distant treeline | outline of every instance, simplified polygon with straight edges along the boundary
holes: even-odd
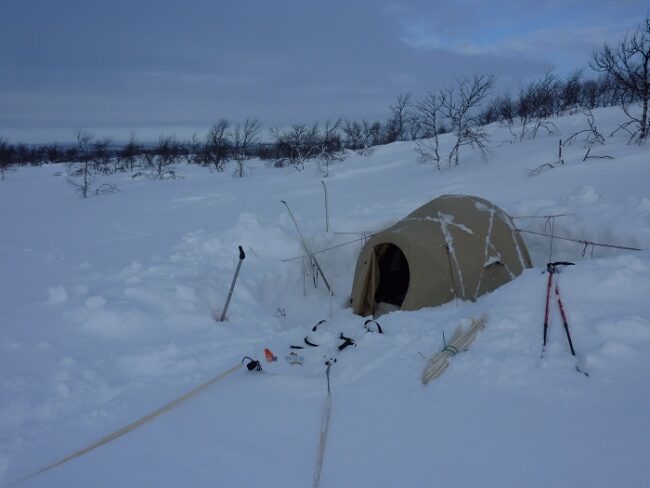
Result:
[[[410,94],[401,94],[389,108],[391,116],[385,121],[351,120],[330,121],[324,124],[296,124],[285,130],[269,129],[270,142],[260,142],[263,128],[255,118],[236,125],[222,119],[212,127],[204,140],[179,140],[172,136],[161,136],[156,143],[141,144],[133,135],[127,143],[117,144],[106,138],[92,138],[83,144],[58,144],[30,145],[22,143],[13,144],[0,137],[0,164],[4,167],[79,161],[90,158],[101,173],[135,171],[152,158],[172,159],[212,167],[220,172],[227,161],[254,158],[272,161],[278,166],[291,165],[301,166],[306,160],[318,157],[336,156],[345,149],[360,151],[376,146],[398,141],[415,140],[432,136],[420,103],[413,100]],[[626,89],[610,76],[602,76],[596,79],[583,79],[580,71],[562,79],[551,73],[522,87],[516,95],[505,93],[487,100],[480,109],[479,124],[498,122],[511,124],[518,121],[547,118],[578,110],[620,105],[626,96]],[[450,131],[443,122],[437,128],[438,134]]]
[[[449,166],[458,165],[460,147],[467,146],[485,152],[489,135],[482,127],[496,122],[506,125],[514,138],[535,137],[539,130],[551,131],[548,119],[563,114],[600,107],[621,106],[628,119],[618,129],[629,133],[630,141],[645,142],[648,131],[648,109],[650,94],[650,17],[646,17],[633,34],[626,34],[617,46],[606,45],[595,51],[589,66],[598,76],[594,78],[584,78],[582,69],[563,78],[551,72],[520,87],[517,93],[503,93],[492,97],[495,76],[488,74],[476,74],[442,90],[428,93],[420,100],[414,100],[409,92],[401,94],[388,108],[389,117],[384,121],[330,119],[324,124],[295,124],[287,129],[268,129],[268,137],[262,138],[263,127],[256,118],[237,123],[223,119],[216,121],[204,139],[179,140],[173,136],[161,136],[156,143],[142,144],[133,134],[127,143],[117,144],[82,130],[75,131],[76,143],[71,145],[50,144],[38,145],[11,143],[0,136],[0,177],[16,166],[67,162],[69,181],[77,187],[82,180],[82,193],[85,197],[93,175],[126,172],[158,179],[177,176],[172,165],[182,161],[224,171],[227,163],[235,163],[235,175],[243,176],[246,171],[245,161],[252,158],[270,161],[277,167],[290,166],[302,170],[306,160],[316,160],[322,172],[327,174],[331,162],[344,159],[345,149],[364,153],[374,146],[414,139],[422,161],[432,161],[439,169],[445,158]],[[439,152],[438,134],[452,132],[455,142],[449,155],[443,158]],[[640,102],[641,116],[630,110],[630,104]]]

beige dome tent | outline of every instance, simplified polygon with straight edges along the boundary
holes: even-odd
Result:
[[[351,301],[354,313],[364,316],[381,314],[389,310],[411,310],[442,304],[454,299],[472,300],[512,280],[531,264],[527,248],[509,216],[493,204],[481,198],[463,195],[443,195],[422,206],[391,227],[372,236],[365,245],[358,259],[353,284]]]

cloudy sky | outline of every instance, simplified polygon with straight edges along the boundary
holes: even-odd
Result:
[[[133,129],[141,140],[163,133],[184,137],[203,132],[220,117],[237,121],[249,116],[260,118],[267,127],[339,117],[385,119],[388,106],[399,93],[411,92],[415,98],[449,84],[455,78],[488,71],[498,76],[500,90],[515,90],[520,83],[539,76],[551,66],[561,75],[587,66],[592,50],[634,28],[648,13],[647,0],[427,0],[184,0],[2,0],[0,11],[0,134],[11,141],[42,142],[70,140],[75,128],[92,129],[97,135],[125,139]]]

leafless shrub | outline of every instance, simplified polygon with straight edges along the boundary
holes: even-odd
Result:
[[[172,179],[178,178],[177,174],[174,166],[180,153],[180,148],[174,136],[161,136],[155,146],[144,155],[145,163],[145,171],[133,176],[136,177],[143,173],[148,177],[155,180]]]
[[[409,125],[413,119],[411,111],[411,93],[401,93],[397,98],[394,104],[390,105],[391,117],[387,123],[386,129],[385,142],[388,143],[405,140]]]
[[[101,185],[95,190],[95,194],[97,195],[110,194],[118,192],[120,192],[119,188],[114,184],[108,184],[106,183]]]
[[[225,119],[221,119],[215,124],[211,128],[206,137],[206,141],[203,150],[201,162],[204,165],[210,167],[219,172],[222,172],[232,150],[232,145],[229,132],[228,132],[230,125],[229,121]]]
[[[551,72],[547,72],[543,78],[532,82],[525,86],[520,88],[519,96],[515,108],[513,122],[517,121],[519,128],[519,134],[514,133],[514,123],[508,126],[510,132],[515,138],[521,142],[526,138],[536,138],[540,130],[544,130],[549,134],[554,134],[557,130],[557,126],[548,120],[551,116],[556,115],[558,79]]]
[[[66,167],[67,173],[67,182],[74,187],[76,192],[83,198],[87,198],[89,192],[94,179],[92,168],[92,153],[94,137],[91,133],[77,128],[74,133],[77,143],[77,160],[69,162]]]
[[[319,138],[319,143],[317,149],[318,153],[316,157],[318,162],[320,172],[325,177],[329,176],[330,165],[334,162],[339,162],[345,160],[345,155],[340,134],[341,118],[333,122],[327,121],[324,127],[323,132]]]
[[[479,150],[483,155],[487,155],[488,136],[484,126],[480,126],[480,115],[477,109],[495,84],[495,77],[490,74],[478,74],[469,79],[457,80],[457,85],[446,89],[440,95],[443,99],[442,110],[451,127],[451,131],[455,136],[455,142],[448,156],[448,163],[450,167],[459,165],[459,155],[461,147],[468,146],[475,150]]]
[[[573,134],[565,141],[564,145],[571,145],[581,134],[586,134],[584,145],[586,152],[582,160],[585,161],[590,158],[599,159],[614,159],[614,157],[609,155],[591,155],[591,152],[594,146],[601,146],[605,144],[605,140],[602,134],[598,130],[595,123],[595,119],[591,110],[584,113],[587,117],[587,123],[589,128],[577,132]]]
[[[139,165],[143,148],[137,141],[134,132],[131,132],[128,143],[122,147],[118,154],[118,158],[117,158],[119,165],[116,169],[118,171],[127,171],[132,173]]]
[[[416,142],[416,151],[419,155],[418,160],[423,163],[432,163],[436,169],[440,170],[439,136],[441,129],[442,110],[446,100],[444,94],[436,95],[438,94],[429,93],[424,100],[418,103],[417,108],[417,116],[425,137]]]
[[[594,52],[590,66],[595,70],[607,74],[625,91],[620,101],[624,112],[629,120],[618,127],[612,134],[613,135],[620,130],[624,130],[630,135],[629,142],[635,141],[639,143],[645,142],[649,128],[648,119],[648,104],[650,97],[650,17],[646,17],[633,34],[625,37],[617,46],[613,48],[606,44],[601,49]],[[642,109],[640,117],[633,114],[630,109],[631,104],[640,101]]]
[[[272,131],[276,153],[276,166],[289,166],[301,171],[305,169],[305,164],[308,160],[315,159],[318,163],[321,173],[326,177],[329,173],[329,167],[332,162],[344,160],[343,146],[340,134],[341,123],[340,119],[334,122],[327,121],[322,132],[318,123],[308,126],[304,124],[295,124],[289,129],[282,131],[276,129]],[[362,137],[362,131],[357,132],[351,126],[347,128],[352,131],[352,137]]]
[[[6,173],[12,170],[13,157],[15,150],[4,138],[0,137],[0,181],[4,181]]]
[[[234,159],[237,164],[237,167],[234,173],[234,177],[244,177],[246,173],[245,161],[250,158],[251,148],[259,142],[259,138],[262,126],[259,120],[247,118],[244,122],[236,125],[233,131],[232,140],[232,152]]]

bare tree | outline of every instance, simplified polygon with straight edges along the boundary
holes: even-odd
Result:
[[[272,134],[274,138],[276,147],[276,166],[290,166],[300,171],[304,169],[305,162],[318,155],[319,139],[319,135],[318,122],[310,127],[304,124],[294,124],[291,128],[284,131],[272,130]]]
[[[425,99],[416,105],[418,122],[423,132],[424,138],[416,142],[416,151],[419,155],[420,162],[431,162],[440,170],[439,137],[441,130],[441,120],[443,116],[442,112],[446,99],[444,94],[437,95],[429,92]]]
[[[361,124],[357,121],[346,121],[343,125],[341,130],[342,130],[346,137],[346,141],[345,144],[347,148],[360,153],[361,154],[364,147],[362,141],[362,128]]]
[[[343,161],[345,157],[340,133],[341,123],[341,118],[333,122],[327,121],[324,127],[323,132],[319,139],[317,159],[319,164],[319,168],[323,176],[327,177],[329,174],[330,163],[337,161]]]
[[[12,145],[9,144],[4,138],[0,137],[0,181],[4,181],[6,172],[11,171],[14,157],[13,158],[15,150]]]
[[[512,126],[509,127],[511,134],[520,141],[527,137],[535,138],[541,129],[546,130],[551,135],[556,129],[554,124],[547,119],[559,113],[559,106],[558,83],[557,79],[553,73],[548,71],[543,78],[531,82],[520,88],[519,96],[516,103],[515,110],[515,119],[519,124],[520,129],[519,136],[514,133]]]
[[[592,61],[590,65],[593,69],[611,76],[624,90],[624,95],[621,101],[623,110],[630,120],[620,126],[617,130],[624,129],[630,134],[630,141],[636,140],[640,143],[645,142],[648,131],[648,103],[650,95],[650,17],[647,17],[631,36],[625,36],[618,46],[613,48],[606,44],[601,49],[594,52]],[[640,118],[630,112],[630,103],[641,101],[642,111]]]
[[[151,178],[160,180],[165,179],[174,179],[178,177],[174,165],[180,153],[180,148],[174,136],[170,135],[166,136],[164,135],[159,137],[158,143],[150,150],[145,155],[145,169],[147,173],[139,172],[134,177],[143,175]]]
[[[58,143],[56,142],[50,144],[43,147],[44,155],[43,159],[48,163],[52,164],[61,162],[63,157],[63,152]]]
[[[406,137],[408,124],[411,119],[410,107],[411,107],[411,93],[401,93],[397,98],[394,104],[389,107],[391,111],[392,115],[387,126],[387,142],[403,141]]]
[[[480,126],[480,114],[477,109],[485,98],[495,83],[495,77],[491,74],[478,74],[469,79],[458,80],[456,85],[443,91],[440,96],[444,97],[443,110],[446,117],[450,123],[452,131],[456,138],[455,143],[448,157],[449,166],[458,166],[460,147],[469,146],[485,155],[487,150],[488,137],[484,127]]]
[[[126,171],[133,172],[139,160],[139,158],[143,151],[142,146],[137,141],[134,132],[131,132],[127,144],[120,150],[118,157],[120,164],[120,171]]]
[[[92,168],[92,156],[94,137],[90,132],[80,129],[76,129],[74,133],[77,143],[77,161],[72,161],[67,164],[67,182],[72,185],[82,198],[87,198],[89,192],[94,179]]]
[[[561,85],[561,110],[567,110],[571,113],[575,113],[580,105],[581,99],[582,85],[581,81],[582,75],[582,70],[577,70],[570,74]]]
[[[223,171],[232,147],[228,130],[231,124],[225,119],[220,119],[217,123],[212,126],[206,137],[206,142],[204,148],[202,162],[206,165],[213,168],[219,172]]]
[[[512,123],[514,117],[515,107],[515,103],[509,93],[506,93],[497,98],[498,104],[498,115],[500,119]]]
[[[355,151],[360,155],[370,155],[372,152],[372,147],[382,142],[382,128],[379,122],[371,123],[365,119],[360,122],[358,121],[351,122],[347,121],[341,129],[346,136],[346,147]]]
[[[202,162],[203,157],[204,153],[204,149],[203,144],[199,141],[198,136],[194,133],[191,139],[185,143],[181,144],[181,155],[187,164],[198,164]]]
[[[362,128],[361,132],[362,142],[362,149],[360,154],[368,155],[372,154],[373,150],[372,148],[382,143],[382,137],[383,129],[380,121],[370,122],[364,119],[361,123]]]
[[[235,176],[240,177],[245,176],[245,167],[244,162],[249,158],[252,147],[258,143],[262,126],[259,120],[247,118],[243,123],[238,123],[233,130],[232,143],[232,148],[233,156],[237,164]]]
[[[108,138],[94,140],[92,144],[90,157],[92,164],[91,164],[93,172],[106,175],[115,171],[115,165],[111,168],[111,162],[114,158],[110,148],[112,141]]]

